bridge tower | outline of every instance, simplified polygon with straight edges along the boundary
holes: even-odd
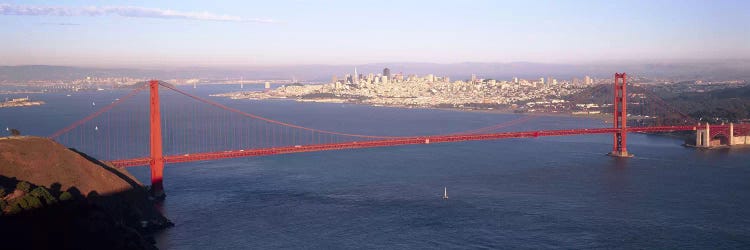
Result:
[[[163,185],[163,174],[164,162],[162,146],[162,138],[160,118],[159,85],[159,80],[149,80],[150,94],[150,162],[149,162],[151,173],[151,184],[152,182],[151,190],[153,196],[161,198],[165,196]]]
[[[624,73],[615,73],[614,81],[613,88],[614,86],[613,115],[613,127],[618,130],[613,135],[613,148],[609,155],[616,157],[632,157],[633,155],[628,153],[627,148],[627,93],[626,89],[627,83],[626,79],[627,75]]]

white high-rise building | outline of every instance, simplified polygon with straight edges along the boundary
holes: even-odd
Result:
[[[357,67],[354,67],[354,76],[352,78],[352,83],[357,84],[359,83],[359,74],[357,74]]]

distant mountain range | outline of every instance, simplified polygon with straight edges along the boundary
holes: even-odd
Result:
[[[215,68],[201,67],[191,67],[168,69],[102,68],[42,65],[0,66],[0,82],[21,82],[37,80],[66,80],[81,79],[87,77],[126,77],[172,79],[177,78],[228,79],[244,77],[244,79],[291,79],[315,81],[327,81],[335,74],[340,78],[347,74],[353,74],[355,65],[359,74],[382,73],[383,68],[389,67],[392,74],[398,73],[423,75],[432,73],[438,76],[448,76],[455,80],[470,78],[471,74],[476,74],[480,78],[505,79],[509,80],[513,77],[532,79],[549,76],[559,79],[583,78],[586,74],[593,77],[609,77],[615,72],[627,72],[632,75],[690,80],[694,79],[711,80],[733,80],[737,79],[750,80],[750,60],[729,60],[716,62],[664,63],[579,64],[552,64],[525,62],[503,63],[478,63],[472,62],[448,64],[402,62],[353,65],[308,65],[286,66],[258,66]]]

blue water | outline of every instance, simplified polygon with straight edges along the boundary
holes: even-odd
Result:
[[[421,145],[294,154],[168,165],[165,171],[165,186],[168,197],[163,205],[164,213],[177,225],[156,235],[158,247],[164,249],[373,248],[423,249],[428,248],[666,248],[716,249],[750,248],[750,149],[698,150],[682,147],[680,139],[631,133],[628,147],[637,157],[617,160],[603,155],[611,149],[611,135],[597,135]],[[233,107],[275,119],[317,128],[365,134],[401,135],[458,132],[516,119],[520,115],[376,107],[355,105],[302,103],[287,101],[254,101],[211,98]],[[26,134],[47,135],[93,111],[92,101],[107,103],[122,95],[125,91],[103,91],[92,93],[29,95],[49,103],[45,106],[0,110],[0,126],[18,127]],[[506,130],[608,126],[600,121],[567,117],[541,117]],[[237,85],[185,89],[200,96],[239,89]],[[128,169],[143,182],[148,183],[148,168],[140,167]],[[450,200],[441,199],[443,187],[447,187]]]

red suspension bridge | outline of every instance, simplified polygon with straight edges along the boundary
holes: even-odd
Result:
[[[123,97],[86,117],[54,133],[49,137],[67,146],[108,162],[117,167],[150,166],[151,172],[152,191],[159,195],[163,194],[163,164],[292,153],[423,144],[539,137],[596,134],[613,134],[613,148],[609,155],[620,157],[629,157],[627,146],[627,132],[662,132],[699,130],[703,128],[692,120],[687,124],[668,126],[627,127],[627,86],[625,73],[615,73],[613,107],[613,128],[587,128],[509,132],[498,132],[498,130],[532,120],[536,116],[527,116],[508,122],[462,132],[434,135],[402,136],[370,135],[338,132],[313,128],[279,121],[242,111],[186,92],[166,83],[154,80],[139,86]],[[747,135],[750,128],[747,124],[733,125],[712,125],[709,133],[707,123],[704,136],[709,141],[716,136]],[[147,88],[149,95],[141,95]]]

